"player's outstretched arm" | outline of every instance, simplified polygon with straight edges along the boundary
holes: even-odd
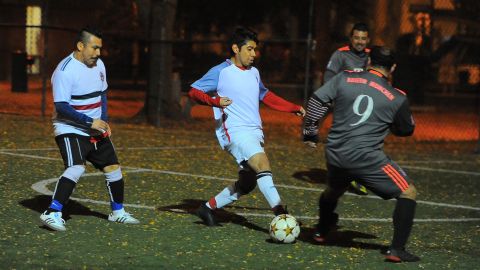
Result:
[[[316,148],[316,144],[319,142],[318,135],[318,130],[320,121],[325,117],[328,111],[328,106],[325,105],[313,95],[309,100],[307,104],[307,108],[303,126],[304,126],[302,134],[303,134],[303,141],[308,147]]]
[[[227,97],[213,98],[211,97],[207,94],[200,90],[192,87],[188,94],[189,97],[193,100],[200,104],[215,107],[224,108],[228,106],[232,103],[232,100]]]
[[[262,101],[264,104],[271,108],[275,110],[294,113],[299,116],[304,116],[305,114],[305,109],[301,106],[290,102],[278,96],[271,91],[268,91],[265,95]]]

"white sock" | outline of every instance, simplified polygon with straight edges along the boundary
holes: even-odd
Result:
[[[264,171],[257,174],[257,183],[260,190],[268,202],[271,208],[272,208],[280,204],[281,200],[278,192],[276,188],[273,183],[272,173],[268,171]]]
[[[123,215],[125,212],[124,208],[117,210],[113,210],[113,214],[116,215]]]
[[[216,205],[211,205],[210,201],[206,203],[207,207],[211,208],[212,209],[221,208],[227,205],[232,203],[237,200],[238,200],[239,196],[239,194],[238,193],[233,191],[233,187],[229,186],[230,187],[227,187],[214,197],[214,199],[216,203]]]

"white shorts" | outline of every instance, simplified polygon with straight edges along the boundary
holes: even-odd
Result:
[[[264,142],[264,138],[263,133],[261,129],[254,129],[256,130],[240,131],[230,133],[230,142],[225,145],[224,148],[227,151],[234,157],[239,165],[244,161],[248,160],[254,155],[258,153],[264,153],[264,147],[263,149]]]

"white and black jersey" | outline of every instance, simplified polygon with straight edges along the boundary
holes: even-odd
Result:
[[[55,136],[63,134],[72,133],[84,136],[91,136],[90,126],[93,119],[98,119],[102,117],[102,112],[106,107],[102,108],[102,97],[108,87],[104,63],[99,58],[95,66],[89,67],[76,59],[72,53],[60,62],[53,74],[51,79],[53,91],[53,97],[55,104],[63,103],[74,109],[73,113],[80,116],[81,121],[64,114],[60,114],[55,110],[53,116],[53,123]]]

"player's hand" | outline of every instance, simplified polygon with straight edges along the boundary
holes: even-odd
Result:
[[[111,130],[110,126],[108,124],[107,122],[107,125],[108,127],[103,134],[104,137],[110,137],[112,133]]]
[[[91,127],[93,129],[100,131],[102,133],[108,132],[110,135],[111,131],[110,128],[107,122],[104,121],[100,119],[94,119],[92,124]]]
[[[308,141],[304,141],[304,143],[307,147],[312,148],[317,148],[317,144],[314,142]]]
[[[221,97],[219,103],[219,105],[223,108],[225,108],[231,104],[232,104],[233,101],[230,98],[226,97]]]
[[[299,111],[297,111],[296,110],[295,115],[299,116],[304,117],[306,113],[305,109],[302,107],[300,107]]]
[[[303,141],[305,145],[311,148],[316,148],[317,146],[318,140],[319,142],[318,135],[305,135],[304,133],[303,137]]]

